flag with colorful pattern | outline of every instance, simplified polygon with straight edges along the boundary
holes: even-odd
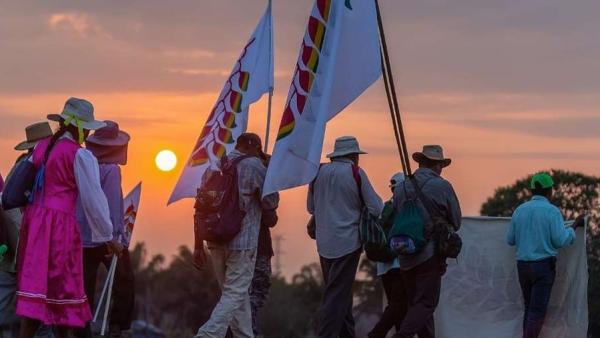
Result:
[[[128,247],[131,241],[132,235],[137,217],[141,195],[141,188],[142,184],[140,181],[133,189],[123,200],[124,210],[124,232],[123,237],[121,240],[122,244]]]
[[[181,199],[195,197],[203,175],[209,167],[216,168],[222,157],[233,149],[238,136],[247,130],[249,106],[258,100],[273,87],[273,73],[272,24],[271,5],[269,4],[261,20],[240,55],[234,66],[231,74],[227,79],[221,93],[208,118],[174,189],[169,200],[169,204]]]
[[[334,117],[358,97],[381,76],[381,59],[375,2],[364,0],[316,0],[313,7],[301,45],[299,56],[281,121],[273,154],[268,170],[263,191],[264,195],[309,183],[314,178],[318,171],[327,121]]]

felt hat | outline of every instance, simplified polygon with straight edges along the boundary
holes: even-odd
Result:
[[[14,149],[19,151],[23,151],[28,150],[34,148],[37,143],[41,140],[52,136],[53,134],[50,126],[48,122],[39,122],[33,124],[26,127],[25,132],[26,136],[26,140],[16,145]]]
[[[424,145],[422,151],[413,153],[412,157],[417,163],[421,163],[427,161],[431,161],[442,162],[445,168],[451,164],[452,160],[444,157],[443,148],[439,145]]]
[[[122,146],[127,144],[130,140],[130,135],[127,133],[119,129],[119,125],[113,121],[108,120],[104,122],[105,126],[97,130],[91,135],[86,139],[86,143],[92,143],[97,145],[110,146]]]
[[[353,154],[368,154],[360,149],[358,141],[355,137],[351,136],[343,136],[336,139],[333,152],[327,155],[328,158],[332,158],[345,156]]]

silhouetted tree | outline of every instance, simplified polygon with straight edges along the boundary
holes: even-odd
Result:
[[[260,313],[259,322],[261,332],[264,337],[273,338],[281,338],[285,337],[296,338],[305,337],[314,330],[315,322],[315,315],[318,308],[322,293],[322,277],[319,265],[314,263],[302,267],[300,273],[293,276],[291,283],[287,283],[282,277],[278,276],[273,278],[273,284],[267,304],[263,308]]]

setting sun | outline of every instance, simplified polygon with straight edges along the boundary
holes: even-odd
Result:
[[[169,150],[161,150],[156,156],[155,161],[157,168],[161,170],[162,171],[168,172],[172,170],[176,167],[177,163],[177,157],[176,155],[173,151]]]

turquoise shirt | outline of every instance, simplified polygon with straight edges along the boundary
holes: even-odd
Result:
[[[540,196],[534,196],[531,200],[518,207],[513,214],[506,238],[509,245],[516,246],[516,251],[517,260],[522,261],[536,261],[551,257],[556,257],[558,249],[573,243],[575,239],[575,231],[570,227],[565,227],[565,223],[562,215],[559,209],[555,206],[551,204],[547,198]]]

